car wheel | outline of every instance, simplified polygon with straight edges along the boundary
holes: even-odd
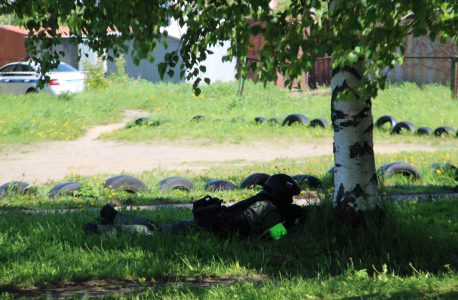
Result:
[[[415,180],[419,179],[421,177],[420,174],[419,170],[415,167],[407,163],[403,162],[392,162],[394,163],[389,163],[382,166],[377,169],[377,175],[378,173],[380,179],[387,178],[400,173],[408,177],[412,176],[412,179]]]
[[[194,184],[188,179],[183,177],[175,176],[173,177],[169,177],[162,180],[158,183],[159,188],[160,192],[166,192],[170,190],[177,189],[183,190],[190,191],[196,188]]]
[[[63,196],[73,196],[74,192],[81,188],[82,184],[83,183],[77,182],[66,182],[57,185],[50,190],[47,195],[50,198],[56,198],[62,195]]]
[[[325,119],[321,118],[316,118],[318,119],[315,119],[311,121],[310,122],[310,126],[313,127],[320,126],[318,127],[326,128],[330,125],[328,123]]]
[[[321,186],[322,186],[322,181],[317,177],[313,175],[305,174],[299,174],[291,177],[301,186],[305,184],[306,184],[312,188],[316,189]]]
[[[107,179],[104,188],[109,188],[117,190],[123,190],[128,192],[135,193],[139,192],[145,189],[146,185],[139,179],[133,176],[129,175],[118,175]]]
[[[454,128],[453,128],[449,126],[441,126],[434,130],[434,135],[438,137],[439,136],[440,136],[444,133],[448,134],[449,135],[456,132],[455,131]]]
[[[135,125],[148,124],[146,123],[150,122],[150,118],[146,117],[141,117],[134,121]]]
[[[309,122],[309,120],[305,115],[301,114],[291,114],[286,117],[283,123],[283,126],[287,125],[289,126],[294,123],[298,122],[304,125],[308,124]]]
[[[280,118],[276,118],[278,117],[269,119],[269,122],[272,123],[281,123],[279,124],[283,123],[284,120]]]
[[[415,132],[415,128],[416,129],[414,124],[408,121],[404,121],[397,123],[392,129],[392,133],[396,134],[400,134],[401,132],[401,130],[405,129],[412,132]]]
[[[17,181],[14,181],[7,183],[0,186],[0,197],[6,196],[8,194],[15,194],[19,193],[19,194],[23,195],[27,194],[30,195],[34,194],[35,190],[29,183]]]
[[[420,135],[430,135],[432,133],[432,129],[429,127],[421,127],[417,129],[417,134]]]
[[[240,184],[240,188],[252,188],[256,185],[263,186],[267,180],[270,176],[270,175],[263,173],[255,173],[242,180],[244,181]]]
[[[36,93],[36,89],[32,88],[29,88],[26,92],[26,94],[32,93]]]
[[[227,180],[212,180],[204,184],[204,186],[203,186],[206,191],[210,191],[214,192],[219,191],[229,191],[237,189],[237,186],[231,182]]]
[[[393,117],[389,115],[385,115],[385,116],[380,117],[376,122],[375,126],[379,128],[383,126],[386,123],[390,123],[390,129],[392,130],[395,126],[397,124],[397,120]]]

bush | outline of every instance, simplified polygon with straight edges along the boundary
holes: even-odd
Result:
[[[103,60],[101,60],[101,61],[94,65],[86,61],[83,62],[85,71],[87,71],[87,73],[85,81],[85,88],[89,90],[97,90],[95,89],[101,90],[106,88],[109,86],[110,82],[105,75],[105,72],[103,64]]]
[[[116,62],[116,73],[113,73],[110,75],[110,79],[118,83],[124,83],[129,80],[128,74],[125,71],[126,60],[123,55],[120,55]]]

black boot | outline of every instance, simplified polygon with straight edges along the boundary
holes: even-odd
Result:
[[[113,223],[118,212],[117,212],[112,204],[108,203],[101,209],[100,215],[97,219],[98,223],[102,225],[106,225],[113,224]]]
[[[93,223],[87,223],[85,229],[85,233],[86,235],[97,234],[97,225]]]

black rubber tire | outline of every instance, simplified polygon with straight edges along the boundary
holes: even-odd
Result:
[[[417,129],[417,134],[420,135],[430,135],[432,133],[432,129],[429,127],[421,127]]]
[[[377,169],[377,175],[378,173],[381,178],[388,178],[394,175],[395,174],[401,173],[405,176],[412,176],[412,179],[415,180],[419,179],[421,176],[419,170],[415,167],[407,163],[403,162],[392,162],[394,163],[389,163],[382,166]]]
[[[104,188],[109,188],[117,190],[123,190],[132,193],[137,193],[145,189],[146,185],[139,179],[133,176],[129,175],[117,175],[106,180],[106,182],[104,186]]]
[[[255,173],[251,175],[244,179],[240,186],[240,188],[251,188],[255,186],[256,185],[263,186],[267,180],[270,176],[270,175],[263,173]]]
[[[262,123],[267,123],[268,119],[267,121],[267,118],[260,116],[256,117],[255,116],[255,121],[256,123],[260,123],[264,124]]]
[[[272,123],[276,123],[280,124],[283,123],[284,120],[280,118],[276,117],[274,118],[269,119],[269,122]]]
[[[227,180],[212,180],[204,184],[204,188],[206,191],[210,191],[214,192],[219,191],[229,191],[237,189],[237,186],[231,182]]]
[[[29,88],[26,92],[26,94],[35,93],[36,93],[36,89],[32,88]]]
[[[285,125],[289,126],[294,123],[297,122],[301,123],[301,124],[305,125],[309,123],[309,120],[305,115],[301,114],[291,114],[286,117],[282,125],[285,126]]]
[[[448,171],[449,170],[454,170],[455,174],[455,180],[458,180],[458,168],[455,166],[451,164],[447,163],[436,163],[432,165],[432,173],[435,174],[436,174],[436,170]]]
[[[310,121],[310,125],[311,127],[315,127],[318,126],[323,128],[327,128],[329,126],[328,121],[322,118],[317,118]]]
[[[416,128],[414,124],[408,121],[404,121],[397,123],[392,129],[392,133],[397,134],[399,134],[403,128],[404,129],[405,129],[412,132],[415,132]]]
[[[171,177],[169,177],[162,180],[158,183],[160,192],[166,192],[170,190],[177,189],[183,190],[190,191],[196,188],[194,184],[188,179],[183,177],[175,176]]]
[[[232,122],[239,123],[243,123],[246,121],[242,118],[236,118],[232,120]]]
[[[135,126],[136,125],[146,124],[150,122],[150,118],[146,117],[142,117],[137,119],[134,121]]]
[[[322,181],[317,177],[313,175],[305,174],[298,174],[300,175],[295,175],[291,177],[300,185],[304,184],[304,183],[309,185],[312,188],[316,189],[322,186]]]
[[[197,115],[193,117],[192,120],[193,121],[203,121],[207,120],[207,116],[203,115]]]
[[[20,189],[20,194],[22,195],[26,194],[30,195],[34,194],[34,189],[32,188],[31,187],[29,183],[17,181],[13,181],[7,183],[0,186],[0,197],[6,196],[9,192],[10,193],[16,194],[18,191],[18,186]]]
[[[390,123],[390,129],[392,130],[395,126],[397,124],[397,120],[392,116],[390,115],[386,115],[381,117],[376,121],[376,122],[375,126],[379,128],[383,126],[386,123]]]
[[[440,136],[444,133],[451,135],[453,133],[455,133],[455,129],[453,127],[447,126],[443,126],[436,128],[434,131],[434,135],[438,137],[439,136]]]
[[[66,182],[57,185],[50,190],[47,195],[50,198],[56,198],[60,196],[73,196],[74,192],[81,188],[82,184],[83,183],[77,182]]]

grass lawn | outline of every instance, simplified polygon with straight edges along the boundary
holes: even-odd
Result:
[[[159,234],[146,237],[122,235],[118,237],[85,236],[83,232],[84,224],[95,219],[98,213],[94,210],[84,210],[78,213],[37,215],[12,212],[0,217],[0,291],[28,288],[44,287],[86,280],[127,280],[150,283],[155,280],[179,281],[189,277],[224,276],[235,275],[244,277],[266,275],[273,281],[258,285],[248,282],[241,282],[229,287],[216,287],[208,289],[185,287],[170,287],[141,293],[141,298],[164,297],[169,299],[180,298],[204,297],[210,299],[239,297],[245,299],[274,297],[279,299],[288,295],[292,299],[307,298],[330,299],[384,299],[390,296],[396,299],[452,299],[456,294],[458,279],[455,270],[458,264],[458,209],[455,201],[444,198],[430,203],[384,203],[383,208],[387,216],[386,225],[380,228],[369,217],[365,228],[355,230],[333,223],[329,203],[324,202],[324,212],[314,212],[299,235],[292,239],[284,238],[275,242],[262,237],[253,237],[249,239],[234,238],[223,240],[206,233],[184,236],[167,236]],[[139,211],[134,213],[154,219],[161,223],[189,218],[191,211],[186,208],[164,208],[153,211]],[[279,254],[283,256],[283,262],[274,260],[267,254]]]
[[[104,181],[115,174],[101,174],[90,177],[81,176],[76,169],[63,181],[81,181],[84,187],[73,196],[50,199],[45,196],[51,188],[62,181],[36,186],[37,196],[9,195],[0,200],[0,292],[29,288],[33,289],[88,280],[127,280],[150,284],[155,280],[181,281],[189,277],[224,276],[267,276],[270,280],[261,284],[241,280],[234,285],[206,288],[169,286],[123,296],[127,299],[186,299],[190,298],[219,299],[236,298],[257,299],[456,299],[458,256],[458,214],[457,201],[444,197],[429,203],[381,203],[387,217],[385,226],[379,227],[369,218],[364,229],[350,230],[333,222],[329,200],[333,194],[332,177],[326,173],[334,164],[332,155],[291,160],[286,158],[248,163],[243,158],[212,166],[205,172],[156,169],[136,175],[147,184],[147,189],[135,195],[103,188]],[[293,140],[304,137],[319,142],[322,138],[332,136],[332,130],[317,129],[301,126],[283,127],[269,124],[257,125],[252,118],[261,115],[268,118],[285,116],[292,113],[303,113],[311,119],[321,117],[329,121],[330,95],[298,97],[269,85],[266,90],[248,83],[243,97],[235,97],[237,83],[217,84],[204,88],[202,97],[192,97],[190,85],[151,84],[136,80],[128,86],[115,86],[107,90],[57,98],[42,94],[19,97],[0,96],[0,143],[4,145],[70,139],[83,135],[89,126],[119,122],[125,109],[140,109],[148,111],[151,120],[168,120],[158,126],[130,126],[99,138],[123,141],[146,141],[194,139],[217,143],[228,139],[234,143],[248,143],[252,140]],[[322,180],[323,186],[318,192],[326,209],[313,213],[300,234],[292,239],[283,238],[276,242],[262,237],[220,239],[207,233],[190,236],[166,236],[157,234],[149,237],[118,237],[84,236],[84,223],[94,221],[100,207],[113,198],[123,201],[130,199],[135,204],[151,204],[169,202],[188,202],[206,195],[201,185],[212,179],[227,179],[239,185],[244,178],[255,172],[297,174],[314,174]],[[419,127],[455,126],[453,118],[458,112],[458,104],[449,98],[448,87],[428,86],[421,90],[414,85],[405,84],[381,91],[373,106],[374,120],[385,114],[392,114],[398,121],[409,120]],[[393,161],[403,161],[417,166],[422,176],[417,182],[398,175],[387,179],[379,186],[379,194],[428,193],[442,193],[444,185],[457,186],[455,174],[447,171],[431,172],[431,164],[439,162],[457,164],[457,150],[405,151],[392,154],[376,154],[377,167]],[[386,127],[374,131],[376,143],[426,143],[448,147],[457,144],[457,137],[420,137],[410,133],[392,136]],[[192,214],[188,208],[161,208],[153,211],[136,211],[132,212],[164,223],[189,218]],[[190,193],[176,190],[161,194],[156,183],[168,176],[184,176],[198,187]],[[254,194],[259,190],[241,189],[211,194],[227,201],[238,201]],[[24,214],[20,209],[47,209],[51,208],[80,208],[76,213],[52,214]],[[207,115],[210,120],[203,122],[189,122],[197,114]],[[281,254],[284,260],[275,261],[267,254]],[[244,118],[246,123],[232,123],[234,118]],[[11,298],[4,293],[0,299]],[[213,122],[219,118],[226,120],[222,122]],[[303,185],[304,191],[313,189]]]
[[[238,82],[226,83],[216,83],[209,86],[203,86],[201,95],[196,97],[192,94],[191,85],[187,84],[176,85],[164,83],[154,84],[144,81],[131,81],[126,84],[117,84],[103,91],[87,91],[77,95],[56,97],[44,94],[37,94],[22,96],[0,96],[0,131],[1,143],[28,143],[53,140],[71,140],[83,135],[89,126],[112,123],[121,120],[124,109],[139,109],[147,111],[145,115],[158,122],[158,126],[134,126],[131,122],[123,129],[104,134],[100,138],[126,141],[147,142],[186,139],[211,143],[231,142],[236,144],[254,141],[292,141],[300,137],[319,142],[320,138],[333,136],[332,128],[323,129],[306,126],[282,126],[278,124],[257,124],[253,119],[258,116],[285,118],[288,114],[299,113],[306,115],[309,119],[324,118],[331,124],[330,115],[330,95],[325,89],[323,95],[312,95],[308,93],[291,93],[286,90],[280,90],[270,83],[265,88],[247,81],[243,97],[235,96],[238,86]],[[450,92],[448,87],[436,85],[424,86],[422,90],[414,84],[407,83],[403,85],[394,85],[383,91],[373,101],[374,122],[383,115],[390,114],[400,121],[412,121],[417,127],[428,126],[434,129],[445,124],[457,128],[454,119],[458,112],[458,103],[450,98]],[[457,145],[458,139],[454,136],[448,137],[418,136],[407,131],[399,135],[389,135],[388,127],[374,130],[374,137],[377,143],[396,143],[400,142],[439,145]],[[197,115],[204,115],[208,117],[206,121],[196,122],[190,120]],[[233,121],[244,118],[244,123]]]

